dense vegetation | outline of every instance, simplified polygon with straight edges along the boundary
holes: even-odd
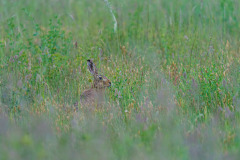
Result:
[[[103,0],[51,0],[0,0],[0,159],[133,159],[217,159],[238,159],[240,155],[240,117],[239,113],[240,97],[240,58],[239,53],[240,39],[240,2],[236,0],[129,0],[110,0],[110,4]],[[85,106],[81,106],[76,110],[74,103],[79,100],[80,95],[85,89],[90,88],[93,78],[87,70],[86,59],[93,59],[100,71],[112,81],[112,87],[106,90],[106,103],[104,107],[97,108],[93,111],[89,112]],[[115,29],[114,14],[118,23]]]

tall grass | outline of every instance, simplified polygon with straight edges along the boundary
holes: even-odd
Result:
[[[102,0],[89,1],[85,0],[58,1],[0,0],[0,159],[154,159],[236,159],[240,156],[239,97],[239,25],[239,2],[235,0],[182,1],[152,0],[146,1],[142,0],[122,1],[113,0],[108,2],[112,7],[106,6],[106,2]],[[79,105],[77,111],[75,105],[84,89],[90,88],[93,79],[87,70],[86,59],[93,59],[102,74],[106,75],[112,82],[112,87],[106,90],[106,105],[89,112],[88,107]],[[113,26],[113,15],[117,22],[117,33]]]

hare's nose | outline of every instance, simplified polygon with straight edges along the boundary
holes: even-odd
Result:
[[[111,82],[109,82],[109,86],[111,86]]]

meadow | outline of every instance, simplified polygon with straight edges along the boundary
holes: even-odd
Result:
[[[60,160],[71,159],[116,159],[123,160],[127,159],[200,160],[237,160],[240,156],[240,46],[240,2],[236,0],[111,0],[50,0],[0,0],[0,160],[17,159],[27,160],[38,159]],[[83,91],[91,87],[93,78],[87,69],[87,59],[92,59],[101,73],[111,80],[112,86],[106,89],[105,96],[106,102],[104,106],[89,112],[86,106],[80,105],[77,110],[74,104],[79,101],[80,96]]]

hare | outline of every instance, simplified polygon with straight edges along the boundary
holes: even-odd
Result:
[[[104,98],[104,93],[106,88],[111,86],[111,82],[110,81],[106,76],[98,74],[98,72],[96,66],[93,62],[92,60],[87,60],[87,63],[88,69],[93,76],[94,77],[94,81],[92,86],[90,89],[86,90],[81,94],[80,99],[81,103],[86,105],[86,104],[90,105],[99,104],[103,102]]]

